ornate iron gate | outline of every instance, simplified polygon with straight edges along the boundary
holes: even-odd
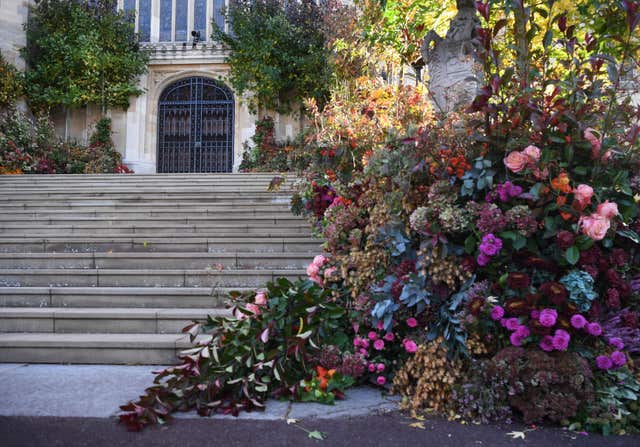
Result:
[[[204,77],[191,77],[176,82],[167,87],[160,96],[158,112],[158,140],[157,173],[186,172],[231,172],[233,163],[233,119],[234,101],[232,92],[225,85]]]

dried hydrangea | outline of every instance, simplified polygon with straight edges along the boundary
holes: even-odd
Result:
[[[523,236],[528,237],[535,233],[538,227],[538,223],[535,217],[531,212],[528,206],[524,205],[518,205],[505,212],[505,218],[508,224],[514,226]]]
[[[448,205],[443,208],[440,213],[439,216],[440,223],[444,232],[460,233],[468,230],[471,225],[471,214],[466,210],[457,206]]]
[[[476,227],[483,233],[497,233],[503,230],[507,225],[507,221],[503,213],[497,205],[489,203],[485,203],[478,209],[476,217]]]
[[[411,215],[409,220],[411,229],[417,232],[424,232],[427,228],[430,220],[429,211],[426,207],[418,207]]]

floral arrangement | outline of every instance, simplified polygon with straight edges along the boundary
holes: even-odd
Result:
[[[606,434],[640,431],[640,375],[638,371],[640,299],[640,113],[628,93],[620,94],[621,78],[637,40],[640,11],[637,2],[624,1],[620,10],[609,4],[606,16],[611,33],[597,40],[587,27],[578,29],[567,15],[553,10],[555,2],[529,9],[521,2],[503,1],[505,8],[477,1],[482,21],[475,42],[485,84],[469,108],[443,117],[433,114],[421,89],[386,86],[375,80],[358,80],[353,94],[337,94],[322,112],[309,102],[314,126],[304,148],[309,165],[292,208],[307,216],[324,242],[325,253],[315,257],[307,269],[308,280],[293,285],[282,280],[236,311],[234,319],[210,320],[205,328],[214,338],[183,356],[184,364],[163,373],[141,401],[124,407],[123,419],[135,428],[171,411],[196,407],[204,413],[259,409],[268,395],[332,403],[352,383],[368,383],[403,394],[403,407],[415,414],[428,411],[479,422],[523,420],[529,423],[549,422]]]

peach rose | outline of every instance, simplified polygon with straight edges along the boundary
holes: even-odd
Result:
[[[617,203],[611,202],[607,201],[599,204],[597,208],[597,214],[607,219],[611,219],[619,214]]]
[[[534,162],[540,161],[539,160],[541,155],[541,151],[540,150],[537,146],[533,145],[528,145],[522,152],[526,155]]]
[[[578,204],[580,210],[584,209],[588,205],[591,203],[591,199],[594,193],[593,188],[588,185],[584,184],[580,184],[579,186],[572,191],[574,195],[575,200]]]
[[[526,169],[530,161],[530,157],[522,152],[517,151],[513,151],[507,155],[504,160],[504,163],[508,169],[515,173],[518,173]]]
[[[254,300],[255,304],[262,306],[267,304],[267,297],[265,292],[258,292],[256,295]]]
[[[605,236],[610,227],[610,220],[607,218],[598,214],[592,214],[589,216],[582,216],[580,219],[579,224],[582,229],[583,233],[589,237],[594,240],[602,240]]]

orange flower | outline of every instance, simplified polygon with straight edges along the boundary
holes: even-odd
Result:
[[[561,192],[568,193],[572,192],[572,188],[570,185],[570,180],[567,174],[563,172],[561,173],[555,178],[551,180],[551,184],[553,189]]]
[[[566,204],[567,198],[566,196],[558,196],[556,200],[556,202],[558,206],[562,206]]]

